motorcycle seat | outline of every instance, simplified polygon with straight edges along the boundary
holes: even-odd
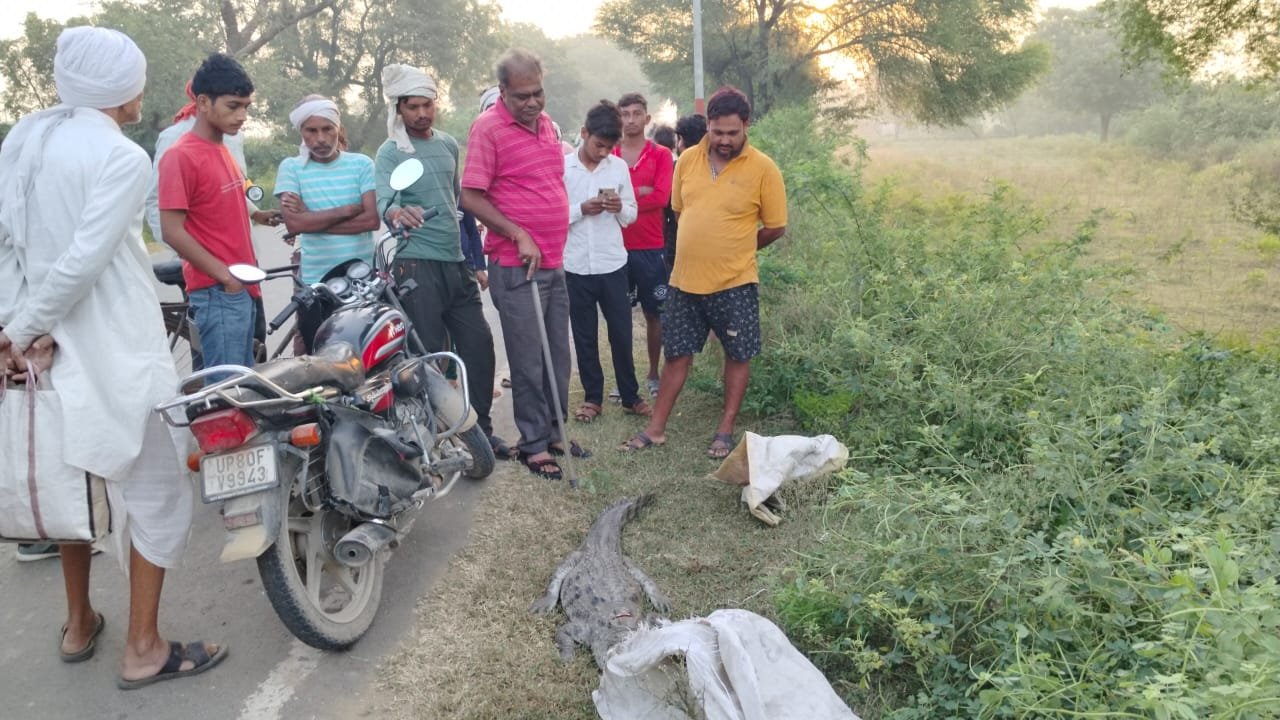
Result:
[[[292,358],[282,358],[257,366],[257,372],[291,392],[296,392],[319,385],[335,386],[349,392],[360,386],[365,380],[365,371],[362,362],[351,345],[345,342],[327,345],[316,354]]]
[[[161,283],[172,286],[181,287],[185,287],[185,282],[183,274],[183,260],[173,260],[153,264],[153,271],[156,277]]]

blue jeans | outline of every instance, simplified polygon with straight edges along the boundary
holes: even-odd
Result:
[[[247,291],[232,294],[225,292],[219,285],[189,292],[190,305],[194,312],[196,325],[200,336],[204,368],[228,364],[254,367],[253,345],[256,310],[254,301]]]

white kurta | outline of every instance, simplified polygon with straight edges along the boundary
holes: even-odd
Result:
[[[26,291],[11,311],[0,310],[8,337],[22,348],[43,333],[51,334],[59,346],[49,377],[64,409],[66,462],[107,478],[118,478],[140,453],[146,422],[156,404],[175,395],[177,380],[152,279],[150,260],[141,239],[142,207],[150,175],[150,161],[143,150],[123,135],[113,119],[96,110],[81,109],[51,132],[44,146],[42,166],[26,203],[27,237],[12,240],[19,268],[5,267],[0,285],[20,282],[15,273],[25,276]]]

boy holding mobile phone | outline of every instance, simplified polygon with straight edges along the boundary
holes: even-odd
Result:
[[[628,298],[627,257],[621,229],[636,220],[637,206],[626,163],[611,152],[621,136],[621,114],[613,103],[604,100],[589,110],[581,134],[583,141],[577,151],[565,158],[564,180],[569,201],[570,225],[564,257],[571,327],[585,400],[575,413],[576,420],[589,423],[602,412],[604,378],[598,351],[598,307],[606,322],[615,377],[624,406],[630,414],[649,416],[651,408],[639,395],[632,353],[632,323]]]

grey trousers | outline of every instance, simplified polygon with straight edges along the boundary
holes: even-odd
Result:
[[[524,453],[535,454],[547,451],[548,444],[561,438],[556,426],[563,423],[565,418],[555,423],[555,407],[543,357],[541,337],[536,324],[537,318],[530,282],[523,267],[503,267],[491,265],[489,269],[490,289],[499,314],[509,366],[515,424],[521,435],[518,447]],[[552,270],[539,270],[535,275],[562,409],[567,408],[570,377],[569,304],[564,270],[559,268]]]

